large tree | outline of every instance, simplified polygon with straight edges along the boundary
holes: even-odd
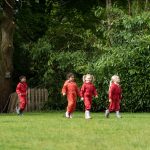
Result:
[[[1,24],[0,29],[1,27],[0,33],[1,31],[0,42],[0,80],[0,111],[3,111],[4,109],[10,94],[12,90],[12,85],[11,87],[12,81],[12,80],[13,64],[12,57],[13,59],[13,49],[14,51],[13,42],[13,34],[15,26],[14,20],[13,19],[14,9],[14,5],[15,1],[13,0],[5,0],[1,3],[2,7],[2,13],[0,22]]]

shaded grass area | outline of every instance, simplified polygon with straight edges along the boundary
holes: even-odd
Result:
[[[118,120],[112,113],[109,119],[104,118],[104,113],[92,113],[93,119],[89,120],[84,120],[84,113],[80,112],[76,112],[73,119],[68,119],[64,118],[64,112],[50,112],[48,113],[25,113],[25,115],[21,117],[17,116],[14,114],[6,114],[0,115],[0,150],[150,150],[150,113],[126,113],[122,114],[123,118]]]

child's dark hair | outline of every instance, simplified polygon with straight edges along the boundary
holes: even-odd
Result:
[[[24,78],[26,78],[26,76],[22,75],[18,78],[21,80]]]
[[[67,79],[68,79],[73,76],[74,78],[74,74],[72,73],[68,73],[67,75]]]

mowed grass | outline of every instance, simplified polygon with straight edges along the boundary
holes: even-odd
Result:
[[[104,118],[104,113],[92,113],[92,120],[84,120],[84,112],[74,112],[74,119],[66,119],[64,116],[64,112],[50,112],[48,113],[25,113],[24,116],[20,117],[13,114],[6,114],[0,115],[0,150],[150,150],[150,113],[122,113],[123,118],[119,119],[115,118],[115,114],[111,114],[109,119]]]

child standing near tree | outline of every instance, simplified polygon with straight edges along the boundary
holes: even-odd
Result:
[[[116,113],[117,118],[121,118],[120,111],[120,101],[122,97],[122,90],[120,85],[118,84],[120,84],[120,80],[119,76],[115,75],[114,74],[111,78],[110,84],[109,87],[109,107],[105,112],[105,117],[107,118],[109,117],[109,113],[115,111]]]
[[[92,104],[92,98],[94,95],[97,99],[98,98],[98,94],[94,85],[92,82],[94,81],[94,79],[93,75],[89,74],[87,74],[83,76],[83,85],[82,85],[80,93],[81,99],[82,100],[84,101],[85,109],[85,119],[89,119],[91,118],[90,113],[91,108]]]
[[[64,84],[62,90],[62,95],[65,96],[65,95],[67,96],[68,104],[67,109],[65,114],[66,118],[72,118],[72,115],[75,110],[76,106],[77,96],[79,96],[79,92],[78,87],[75,81],[75,77],[73,73],[69,73],[67,76],[67,79]]]
[[[26,77],[25,76],[21,76],[19,77],[20,81],[17,86],[16,89],[16,93],[18,94],[19,102],[19,107],[16,107],[16,111],[18,115],[21,115],[23,112],[26,106],[27,102],[27,90],[28,86],[26,82]]]

